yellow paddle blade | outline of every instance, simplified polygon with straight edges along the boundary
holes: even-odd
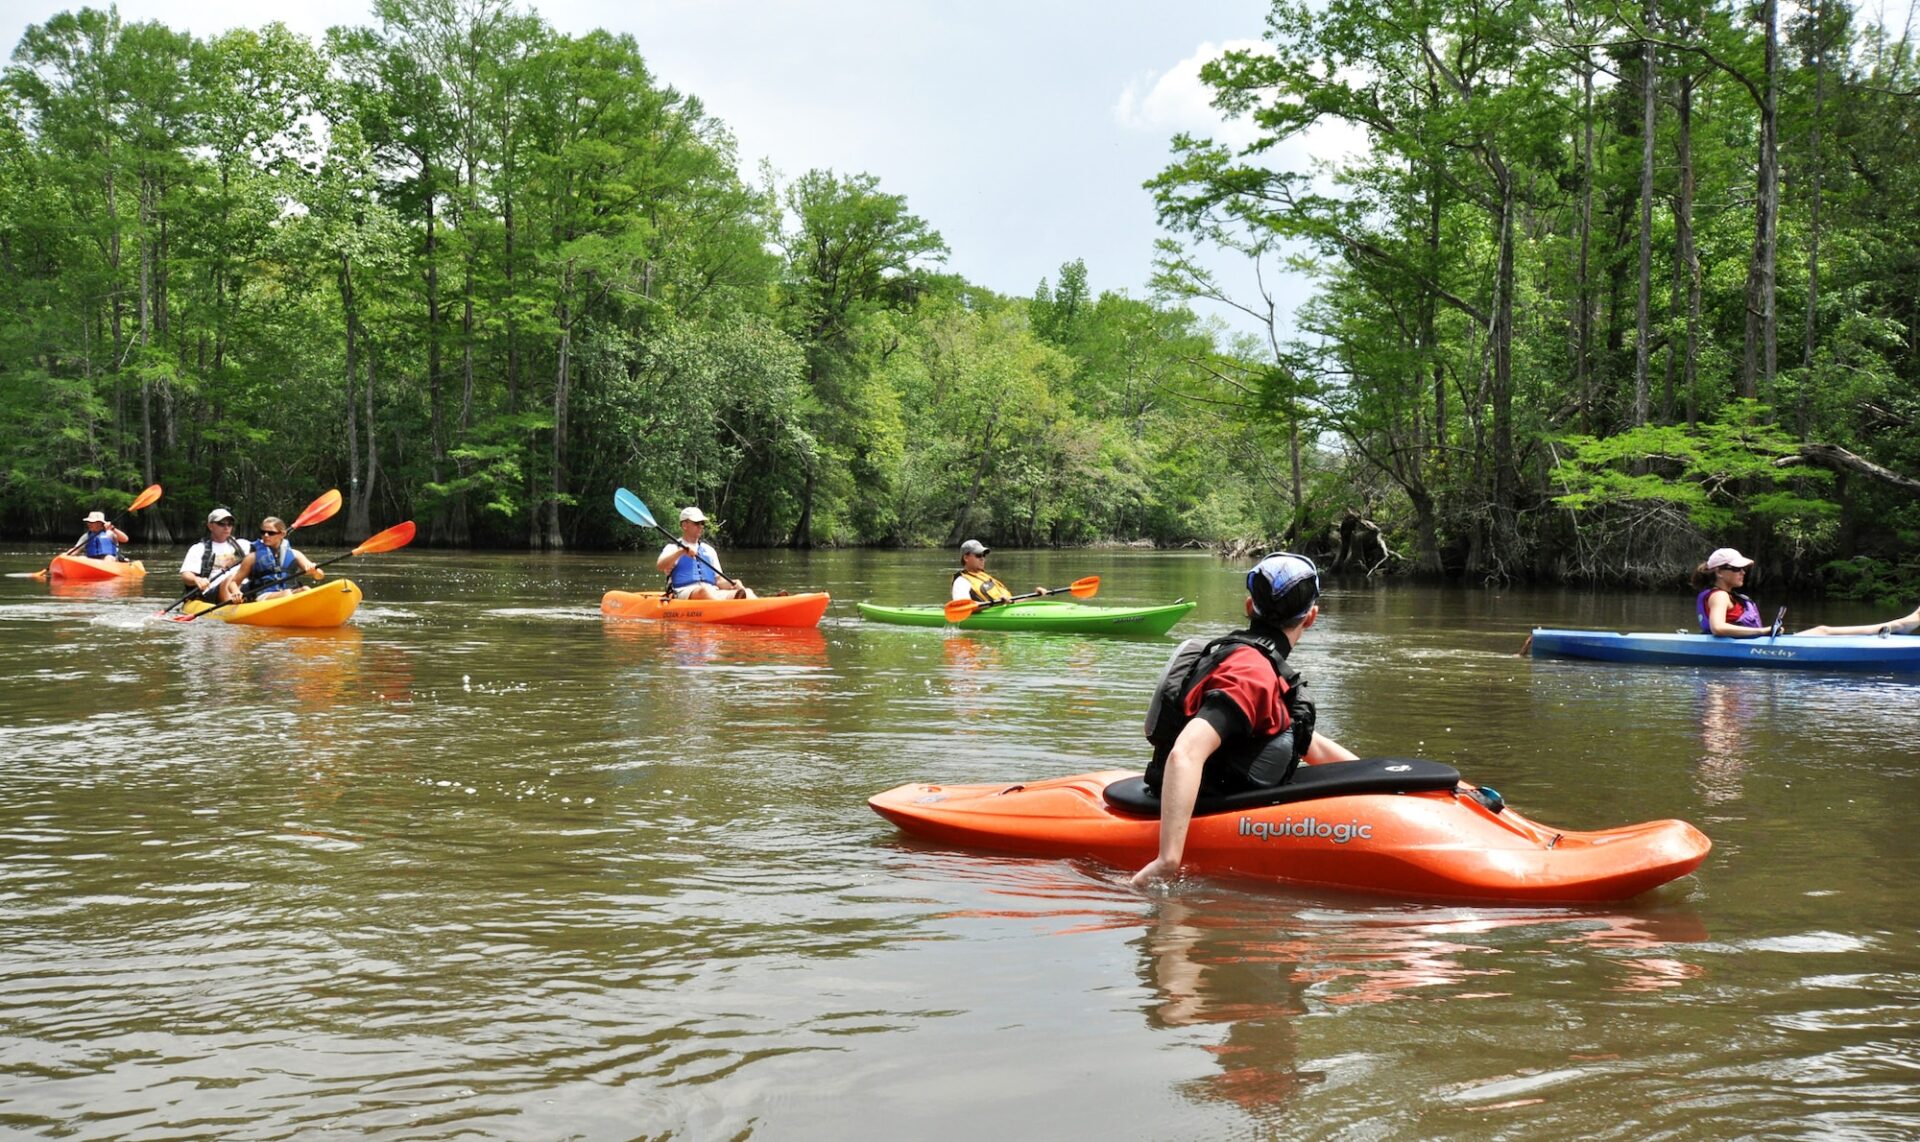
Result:
[[[341,509],[344,499],[338,489],[332,489],[318,497],[301,513],[291,525],[289,531],[319,523],[331,518]]]
[[[157,502],[162,497],[162,486],[157,483],[148,487],[132,502],[127,510],[129,512],[137,512]]]
[[[355,556],[390,551],[405,546],[415,538],[416,528],[415,522],[409,520],[393,526],[368,538],[350,553]]]

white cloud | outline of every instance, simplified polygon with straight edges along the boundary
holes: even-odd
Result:
[[[1126,129],[1168,135],[1181,131],[1236,147],[1245,146],[1259,136],[1257,131],[1245,118],[1227,119],[1211,105],[1212,90],[1200,79],[1201,67],[1231,51],[1270,52],[1271,48],[1260,40],[1235,39],[1219,43],[1205,42],[1164,72],[1150,72],[1128,83],[1113,107],[1114,119]]]
[[[1244,148],[1262,136],[1260,130],[1245,116],[1229,118],[1211,104],[1213,90],[1199,78],[1202,66],[1232,51],[1271,53],[1271,46],[1260,40],[1235,39],[1219,43],[1201,42],[1192,53],[1163,72],[1150,72],[1127,84],[1112,107],[1113,119],[1125,129],[1168,136],[1181,131],[1237,149]],[[1366,154],[1370,148],[1364,130],[1341,121],[1321,120],[1278,145],[1258,162],[1279,169],[1307,169],[1323,162],[1340,163]]]

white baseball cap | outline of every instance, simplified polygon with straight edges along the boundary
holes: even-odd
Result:
[[[689,521],[703,523],[707,522],[707,517],[698,506],[688,506],[681,511],[679,517],[680,521],[685,522]]]
[[[1738,550],[1729,547],[1714,550],[1705,562],[1709,570],[1725,567],[1744,569],[1753,565],[1754,561],[1742,555]]]

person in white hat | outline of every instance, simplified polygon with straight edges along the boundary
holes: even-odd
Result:
[[[1758,603],[1743,593],[1747,574],[1755,562],[1731,547],[1714,550],[1692,575],[1692,584],[1697,591],[1696,609],[1703,634],[1746,639],[1774,634],[1774,627],[1762,624]],[[1886,622],[1851,626],[1817,626],[1793,633],[1808,636],[1878,635],[1882,637],[1920,632],[1920,606],[1914,612]]]
[[[112,525],[104,513],[96,510],[86,516],[84,521],[89,531],[74,547],[81,549],[80,553],[89,558],[110,559],[119,557],[119,545],[129,543],[129,537],[118,528]]]
[[[238,595],[240,588],[239,576],[222,573],[242,562],[249,550],[248,542],[234,535],[235,518],[226,507],[217,507],[208,514],[206,521],[207,537],[189,548],[181,564],[180,575],[184,585],[195,588],[202,601],[216,603]]]
[[[669,576],[668,589],[675,599],[749,599],[759,597],[741,581],[723,574],[716,549],[704,539],[707,517],[698,506],[687,506],[679,515],[682,540],[664,546],[656,562],[658,569]]]

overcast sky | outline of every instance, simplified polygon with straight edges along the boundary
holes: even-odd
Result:
[[[657,78],[699,98],[734,132],[747,178],[765,157],[788,179],[815,167],[872,174],[940,232],[953,252],[948,268],[998,291],[1024,295],[1074,257],[1085,259],[1094,290],[1119,289],[1144,297],[1157,230],[1150,197],[1140,186],[1168,162],[1170,137],[1180,129],[1222,139],[1246,129],[1221,126],[1197,78],[1198,66],[1227,47],[1257,44],[1268,5],[1262,0],[950,0],[544,0],[532,6],[559,30],[576,33],[599,27],[633,34]],[[328,26],[371,22],[365,0],[316,0],[283,6],[227,0],[121,0],[123,20],[154,20],[204,36],[273,14],[316,40]],[[0,7],[0,37],[10,52],[25,27],[80,4],[43,0],[6,0]],[[1277,161],[1304,167],[1311,159],[1303,144]],[[1281,292],[1294,303],[1304,298],[1305,284],[1295,281]]]

